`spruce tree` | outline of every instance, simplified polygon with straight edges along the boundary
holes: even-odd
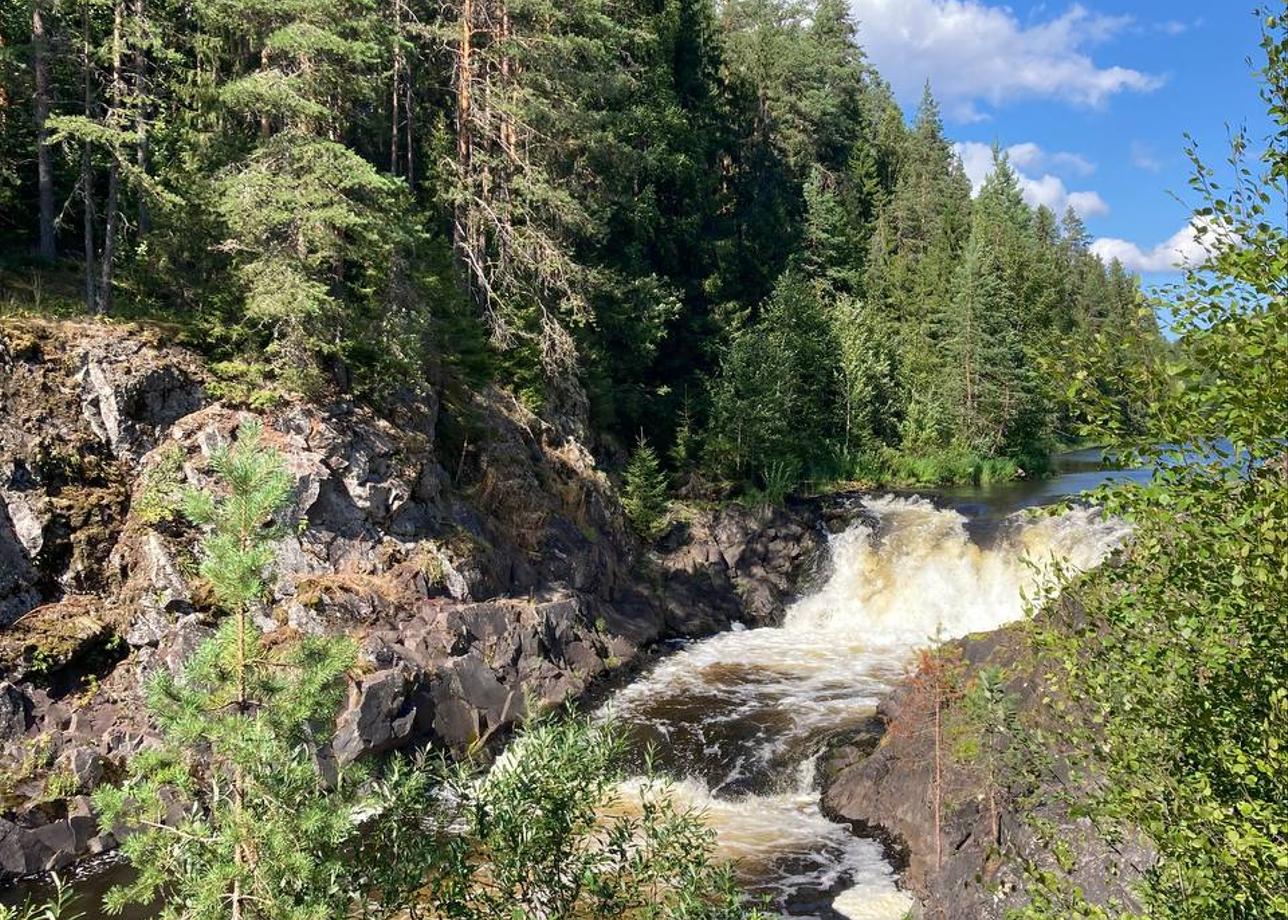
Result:
[[[245,297],[245,315],[249,324],[274,330],[269,355],[295,388],[310,389],[321,383],[318,360],[334,362],[345,328],[362,329],[393,309],[391,293],[401,248],[408,244],[403,186],[339,140],[346,110],[369,101],[375,89],[370,77],[380,56],[374,14],[361,0],[320,0],[266,6],[253,0],[205,0],[198,7],[203,25],[225,36],[230,45],[245,46],[254,65],[233,73],[215,88],[224,118],[257,126],[256,139],[213,184],[214,204],[228,234],[220,247],[230,254]]]
[[[994,168],[975,202],[970,240],[956,280],[948,344],[953,357],[951,375],[957,379],[953,390],[960,423],[956,437],[967,447],[987,456],[1002,453],[1015,455],[1042,450],[1045,440],[1045,411],[1034,368],[1035,353],[1038,346],[1034,311],[1036,295],[1032,285],[1032,261],[1037,245],[1033,229],[1033,216],[1023,199],[1017,176],[1000,150],[995,150]]]
[[[840,296],[832,307],[831,318],[839,353],[838,367],[840,382],[841,420],[841,449],[844,459],[851,464],[865,454],[874,453],[893,436],[894,410],[897,382],[892,330],[879,309],[852,296]]]
[[[622,502],[628,520],[639,535],[647,540],[656,539],[665,528],[667,511],[667,481],[656,453],[641,433],[636,449],[632,455],[625,472]]]
[[[789,474],[793,485],[811,470],[828,464],[837,446],[839,404],[838,391],[839,353],[829,318],[816,291],[797,269],[786,271],[762,309],[759,320],[739,333],[724,356],[711,390],[711,415],[707,435],[707,457],[722,475],[754,482]]]

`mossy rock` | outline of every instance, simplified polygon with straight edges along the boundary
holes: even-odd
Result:
[[[16,621],[0,635],[0,670],[10,675],[12,679],[26,679],[38,683],[47,683],[71,669],[97,670],[98,659],[110,656],[110,648],[119,642],[120,617],[96,598],[72,597],[59,602],[34,609]]]

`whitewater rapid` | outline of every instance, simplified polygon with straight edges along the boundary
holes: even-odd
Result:
[[[650,674],[616,694],[605,709],[629,729],[639,749],[653,748],[656,766],[676,781],[676,796],[703,811],[717,832],[722,855],[736,861],[750,889],[769,898],[785,916],[901,920],[911,905],[876,841],[859,838],[822,815],[813,765],[830,740],[871,720],[878,700],[904,675],[916,648],[1005,625],[1024,616],[1027,602],[1051,586],[1057,571],[1081,571],[1099,564],[1126,536],[1126,526],[1089,508],[1043,515],[1016,514],[999,523],[986,538],[973,539],[965,516],[920,498],[868,498],[855,524],[830,539],[828,572],[819,589],[790,606],[781,627],[729,632],[685,647],[662,661]]]

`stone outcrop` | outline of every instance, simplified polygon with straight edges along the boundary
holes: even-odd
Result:
[[[266,440],[282,452],[294,480],[288,534],[279,545],[270,602],[260,614],[263,629],[348,634],[361,648],[364,675],[351,686],[330,752],[341,762],[426,742],[453,752],[503,733],[531,704],[556,704],[625,669],[660,638],[704,635],[735,622],[772,623],[819,554],[825,508],[808,505],[775,511],[734,508],[692,513],[651,551],[628,533],[612,484],[569,425],[547,424],[497,388],[455,397],[447,407],[430,391],[377,411],[347,402],[324,406],[287,402],[257,413],[212,399],[207,373],[192,356],[143,330],[100,325],[31,323],[0,325],[0,777],[0,879],[54,868],[116,844],[95,822],[86,796],[150,738],[140,702],[142,686],[157,669],[177,670],[219,619],[192,564],[201,534],[171,508],[181,488],[211,488],[210,458],[252,416],[263,422]]]
[[[1031,901],[1033,870],[1061,877],[1092,904],[1108,908],[1111,915],[1132,913],[1139,907],[1132,889],[1154,863],[1154,851],[1138,834],[1104,835],[1089,819],[1069,813],[1070,783],[1081,783],[1058,757],[1036,790],[1027,789],[1021,805],[1013,789],[999,788],[985,772],[948,752],[941,755],[941,816],[937,840],[933,804],[935,757],[928,708],[917,701],[918,689],[911,681],[898,688],[879,704],[879,723],[859,742],[837,747],[824,767],[824,811],[885,842],[888,853],[902,872],[902,881],[919,900],[914,916],[928,920],[1001,920]],[[1044,695],[1037,674],[1031,673],[1020,631],[1010,628],[957,642],[966,681],[985,668],[1002,668],[1009,676],[1006,691],[1018,714],[1040,718]],[[943,714],[944,724],[952,724],[954,713],[951,703]]]

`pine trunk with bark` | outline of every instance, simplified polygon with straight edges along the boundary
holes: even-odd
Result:
[[[91,146],[86,142],[82,144],[81,161],[81,192],[83,207],[84,287],[86,310],[94,311],[97,305],[95,264],[96,258],[95,231],[94,176]],[[93,115],[93,85],[89,7],[85,4],[82,15],[82,69],[83,115],[89,120]]]
[[[52,95],[49,61],[49,43],[45,18],[46,12],[43,0],[37,0],[32,7],[32,33],[33,67],[35,86],[35,115],[39,210],[39,241],[38,254],[41,261],[52,262],[57,256],[55,229],[54,198],[53,152],[48,142],[49,133],[47,124],[50,114]]]
[[[120,219],[120,146],[114,148],[109,168],[103,248],[101,256],[100,273],[94,313],[106,316],[111,310],[115,255]],[[112,51],[112,68],[110,102],[111,106],[107,119],[109,123],[117,122],[121,118],[124,101],[124,91],[122,65],[123,0],[115,0],[113,16]]]

